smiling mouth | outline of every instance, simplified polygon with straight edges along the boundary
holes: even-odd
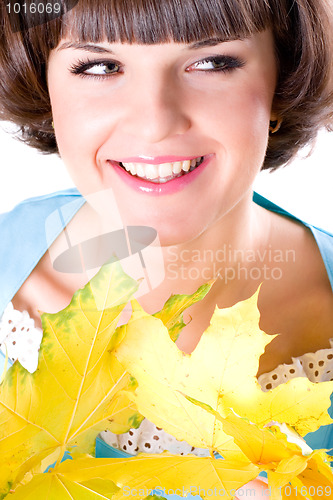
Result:
[[[127,163],[119,162],[118,164],[132,176],[157,184],[169,182],[174,179],[188,174],[197,168],[204,161],[205,157],[201,156],[190,160],[178,161],[170,163],[155,164],[141,163]]]

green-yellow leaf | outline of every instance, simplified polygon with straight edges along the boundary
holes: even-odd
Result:
[[[156,318],[160,319],[167,328],[169,332],[170,338],[174,341],[176,341],[185,324],[183,320],[183,312],[190,306],[204,298],[211,288],[215,281],[216,280],[212,280],[207,283],[199,287],[197,291],[190,295],[171,295],[161,310],[153,315]]]
[[[101,430],[110,429],[116,432],[123,432],[139,422],[137,413],[121,390],[133,391],[133,380],[115,357],[112,350],[117,343],[115,331],[118,319],[125,305],[137,288],[137,283],[125,274],[117,261],[103,267],[93,280],[75,294],[69,306],[58,314],[42,314],[44,335],[40,351],[38,370],[31,375],[17,361],[8,371],[0,389],[0,498],[30,470],[42,463],[46,465],[45,457],[50,457],[49,465],[54,460],[60,459],[66,449],[94,453],[94,440]]]

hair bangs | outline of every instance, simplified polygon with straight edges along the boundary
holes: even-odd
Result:
[[[80,0],[75,8],[69,11],[62,20],[61,27],[61,37],[71,37],[82,41],[99,42],[106,40],[110,42],[153,44],[171,41],[182,43],[189,43],[212,37],[227,39],[243,38],[263,30],[272,25],[272,13],[267,0],[137,0]]]

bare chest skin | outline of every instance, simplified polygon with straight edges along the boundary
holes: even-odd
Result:
[[[298,224],[272,214],[274,225],[273,238],[270,244],[270,253],[258,255],[256,261],[248,263],[247,273],[226,281],[225,277],[218,278],[209,294],[200,302],[188,309],[184,315],[186,325],[177,342],[178,347],[188,353],[192,352],[200,339],[202,333],[208,326],[216,304],[221,308],[228,307],[251,296],[263,281],[258,304],[261,316],[260,328],[269,334],[279,334],[267,347],[265,353],[261,356],[258,375],[271,371],[279,364],[292,362],[291,358],[310,352],[330,347],[329,339],[333,337],[333,296],[325,268],[317,246],[309,230]],[[12,300],[14,307],[19,310],[27,310],[37,326],[41,326],[38,310],[52,313],[62,309],[68,305],[74,292],[85,284],[86,280],[82,277],[54,271],[49,255],[47,252]],[[157,289],[139,300],[149,314],[159,310],[171,294]],[[275,279],[266,272],[267,279],[263,279],[265,266],[272,265],[272,252],[278,249],[285,253],[289,249],[294,249],[291,258],[278,259],[274,266],[281,271],[275,274]],[[195,284],[188,281],[178,290],[171,287],[171,293],[193,293],[196,288]],[[248,279],[252,277],[258,276],[258,279]]]

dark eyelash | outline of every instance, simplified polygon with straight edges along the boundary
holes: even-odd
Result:
[[[99,66],[105,65],[105,66],[113,64],[120,67],[121,65],[117,61],[109,60],[101,60],[89,61],[78,60],[77,62],[72,64],[69,69],[72,74],[77,75],[83,77],[87,77],[101,79],[110,77],[112,73],[108,75],[89,74],[85,74],[85,72],[95,66],[101,65]]]
[[[103,60],[87,61],[79,60],[70,66],[70,72],[75,75],[78,75],[82,77],[87,77],[99,79],[109,78],[112,75],[117,73],[112,73],[104,75],[85,74],[85,70],[86,71],[97,65],[104,65],[106,66],[112,64],[116,65],[120,67],[121,65],[117,61],[107,60]],[[216,56],[211,56],[198,61],[196,63],[205,62],[215,62],[218,64],[224,63],[221,67],[217,67],[212,69],[198,70],[206,73],[221,72],[226,72],[231,71],[235,69],[243,67],[245,63],[239,59],[231,56],[221,55]]]
[[[223,55],[223,56],[220,55],[216,56],[211,56],[198,61],[196,63],[209,62],[215,62],[219,64],[223,63],[223,66],[211,69],[203,70],[197,70],[204,72],[226,72],[243,67],[246,63],[238,58],[230,56]]]

